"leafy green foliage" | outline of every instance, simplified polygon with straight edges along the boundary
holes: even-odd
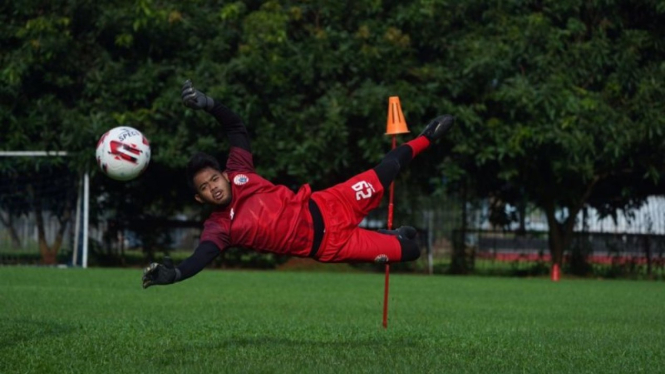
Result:
[[[472,99],[466,107],[460,106],[460,118],[465,128],[454,147],[460,158],[447,164],[447,168],[457,181],[472,179],[476,195],[493,198],[499,212],[509,203],[515,205],[527,200],[547,213],[555,261],[560,262],[563,249],[569,245],[576,215],[583,207],[591,205],[610,215],[618,209],[638,207],[647,196],[661,191],[665,165],[661,156],[665,150],[662,134],[665,130],[664,107],[665,88],[659,84],[665,77],[662,61],[665,56],[665,46],[662,42],[664,13],[655,2],[586,2],[565,1],[534,3],[481,8],[479,17],[470,17],[459,43],[461,70],[469,86],[459,93]]]
[[[76,171],[95,171],[93,148],[101,133],[119,124],[137,127],[151,140],[154,161],[143,178],[123,185],[94,173],[93,196],[105,196],[96,206],[97,212],[107,211],[121,220],[166,217],[186,209],[199,219],[202,211],[190,208],[191,192],[187,190],[183,169],[190,154],[199,149],[223,157],[227,145],[220,126],[207,115],[185,109],[178,100],[182,81],[191,77],[195,86],[240,113],[250,130],[258,171],[269,179],[295,188],[304,182],[321,189],[373,166],[389,147],[389,140],[383,136],[388,96],[399,96],[412,133],[418,133],[429,119],[446,111],[457,116],[460,129],[414,164],[399,189],[408,204],[397,204],[405,212],[419,193],[456,192],[467,186],[474,197],[491,197],[498,212],[507,204],[532,204],[548,212],[553,237],[559,237],[564,247],[576,213],[588,203],[609,213],[639,205],[645,196],[660,191],[663,170],[665,89],[664,36],[665,10],[658,1],[512,1],[493,3],[482,1],[345,1],[321,4],[302,1],[230,2],[150,0],[102,2],[63,0],[49,3],[30,1],[0,5],[0,62],[0,145],[7,150],[50,149],[71,151],[70,168]],[[554,215],[567,210],[569,219],[560,222]],[[147,228],[143,236],[155,235],[155,228]]]

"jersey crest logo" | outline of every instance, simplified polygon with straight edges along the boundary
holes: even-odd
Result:
[[[246,175],[242,174],[239,174],[235,176],[233,181],[234,183],[235,184],[239,186],[242,185],[246,184],[249,180],[249,179]]]

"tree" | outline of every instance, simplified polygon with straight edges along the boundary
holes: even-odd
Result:
[[[172,149],[177,140],[186,141],[186,137],[174,137],[177,121],[160,121],[160,116],[176,105],[167,105],[157,110],[164,85],[163,76],[176,81],[171,64],[157,66],[150,61],[151,54],[158,61],[173,51],[168,45],[186,34],[176,32],[172,38],[165,28],[178,21],[178,12],[159,9],[153,13],[149,2],[118,4],[103,4],[80,1],[49,3],[29,1],[3,4],[1,34],[3,39],[0,96],[3,102],[0,107],[2,147],[8,150],[67,150],[71,156],[65,159],[46,158],[21,171],[23,176],[37,178],[55,168],[62,168],[62,161],[73,174],[93,171],[93,196],[116,195],[115,201],[126,201],[128,196],[136,197],[142,213],[169,214],[177,204],[169,203],[169,194],[143,194],[136,191],[149,191],[151,186],[164,186],[171,176],[163,177],[157,171],[161,162],[169,163],[179,149]],[[151,173],[161,177],[153,179],[146,178],[134,184],[120,185],[94,174],[94,145],[98,137],[107,130],[117,125],[133,125],[147,132],[156,143],[157,154]],[[65,209],[44,196],[44,191],[31,184],[22,186],[37,220],[42,261],[53,263],[61,242],[63,231],[70,219],[71,209]],[[44,209],[57,214],[63,226],[52,245],[46,242],[43,224]],[[143,47],[153,38],[163,40],[155,52]],[[144,38],[133,38],[131,31]],[[191,56],[181,55],[185,60]]]
[[[578,213],[586,206],[593,206],[610,215],[618,209],[629,210],[640,205],[648,195],[661,192],[665,167],[660,155],[665,151],[664,132],[665,89],[659,84],[665,77],[663,62],[665,50],[662,40],[665,9],[655,1],[564,2],[534,2],[524,6],[516,3],[489,5],[476,4],[464,10],[463,16],[483,22],[469,22],[454,49],[461,56],[459,69],[466,87],[457,96],[475,98],[474,102],[461,107],[460,118],[466,130],[457,136],[455,149],[460,162],[447,164],[450,175],[464,175],[473,180],[478,196],[490,197],[499,203],[494,206],[501,211],[507,203],[516,206],[524,197],[545,212],[548,221],[550,249],[554,263],[561,265],[564,251],[570,246]]]
[[[7,149],[64,149],[74,155],[67,161],[74,171],[93,171],[92,196],[106,196],[101,205],[93,207],[95,212],[113,212],[120,220],[161,218],[181,209],[191,195],[180,175],[190,153],[199,149],[222,157],[227,144],[219,126],[203,114],[183,109],[177,93],[184,79],[193,78],[195,85],[242,114],[253,136],[256,163],[262,175],[292,187],[309,181],[317,188],[330,185],[373,165],[387,149],[388,141],[383,136],[387,96],[412,97],[404,104],[410,123],[422,124],[427,116],[439,113],[426,104],[431,98],[420,94],[420,88],[411,84],[418,61],[412,40],[401,29],[407,21],[400,17],[401,3],[346,2],[317,6],[300,2],[238,2],[221,5],[200,1],[181,3],[144,0],[136,2],[120,1],[112,4],[81,1],[41,2],[31,1],[2,5],[3,67],[0,77],[2,132],[12,137],[2,144]],[[94,174],[91,146],[106,129],[119,125],[139,127],[152,142],[153,161],[145,176],[129,184],[119,184]],[[433,25],[438,19],[431,13],[426,21]],[[419,4],[410,4],[410,12],[415,12]],[[146,227],[146,236],[157,229]]]
[[[199,149],[223,158],[227,145],[221,127],[204,114],[185,109],[179,101],[179,89],[185,78],[238,112],[245,120],[250,132],[258,171],[275,182],[294,187],[309,181],[315,189],[329,186],[374,165],[389,147],[389,139],[383,136],[388,96],[399,96],[412,132],[417,134],[429,119],[446,111],[457,115],[462,129],[424,156],[433,161],[416,163],[401,177],[410,179],[398,189],[407,200],[397,208],[407,207],[421,194],[441,190],[444,171],[451,188],[464,184],[469,196],[492,197],[497,206],[533,203],[549,215],[552,254],[558,263],[571,237],[574,220],[580,208],[591,204],[607,211],[636,205],[661,182],[662,165],[656,156],[663,153],[663,61],[663,8],[656,1],[540,1],[488,3],[484,1],[345,1],[321,4],[298,1],[250,1],[219,4],[200,0],[186,2],[141,0],[108,3],[77,0],[55,2],[23,1],[0,5],[0,62],[0,134],[5,150],[67,150],[73,155],[64,162],[75,172],[91,171],[95,215],[110,214],[125,222],[136,219],[151,223],[192,206],[182,171],[190,154]],[[95,173],[93,146],[101,134],[118,124],[137,127],[151,140],[153,159],[146,175],[130,183],[117,183]],[[144,238],[163,237],[157,224],[142,226]],[[194,209],[193,221],[204,216],[202,210]]]

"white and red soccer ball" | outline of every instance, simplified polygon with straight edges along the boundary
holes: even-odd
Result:
[[[113,179],[121,181],[127,181],[135,178],[142,174],[149,165],[151,154],[150,147],[148,139],[139,131],[134,128],[125,126],[121,126],[112,129],[102,135],[97,144],[96,153],[96,159],[99,166],[106,175]]]

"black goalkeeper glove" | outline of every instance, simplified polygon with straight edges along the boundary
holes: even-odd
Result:
[[[142,285],[144,289],[154,285],[166,285],[171,284],[179,280],[180,276],[179,270],[175,268],[170,257],[165,256],[164,260],[164,264],[152,263],[144,269],[142,280]]]
[[[196,90],[192,85],[191,80],[187,80],[184,84],[182,90],[181,97],[184,104],[188,107],[194,109],[202,109],[206,111],[210,111],[214,106],[214,100],[210,97],[200,91]]]

